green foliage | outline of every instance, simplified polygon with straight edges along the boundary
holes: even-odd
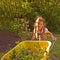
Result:
[[[35,48],[33,51],[33,49],[29,49],[25,48],[22,46],[21,48],[20,46],[20,51],[17,55],[15,50],[13,50],[13,52],[10,57],[10,60],[18,60],[16,59],[21,60],[37,60],[38,58],[38,60],[42,59],[44,55],[44,51],[39,48]]]
[[[35,21],[35,17],[38,15],[40,15],[44,18],[45,18],[48,23],[47,24],[48,29],[54,32],[60,32],[60,27],[59,29],[60,23],[60,1],[58,0],[48,0],[50,1],[46,0],[37,0],[39,1],[35,0],[0,0],[0,29],[4,29],[5,31],[5,29],[16,33],[19,35],[20,34],[24,31],[26,31],[30,29],[32,30],[33,29],[33,25]]]
[[[34,52],[33,52],[29,49],[27,49],[23,48],[20,54],[20,60],[39,60],[43,57],[44,53],[45,52],[40,49],[39,48],[38,52],[36,48]]]
[[[14,51],[13,49],[13,51],[10,57],[11,59],[9,60],[15,60],[16,54],[17,54],[15,49]]]

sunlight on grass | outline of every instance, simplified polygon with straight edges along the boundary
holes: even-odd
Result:
[[[58,35],[56,35],[57,39],[57,40],[54,46],[50,52],[50,55],[49,60],[60,60],[60,36]]]

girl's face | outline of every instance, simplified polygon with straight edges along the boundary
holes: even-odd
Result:
[[[39,29],[42,29],[44,26],[44,22],[42,21],[40,21],[38,25]]]

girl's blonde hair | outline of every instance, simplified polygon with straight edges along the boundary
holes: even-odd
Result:
[[[41,16],[37,16],[37,18],[34,24],[34,32],[36,36],[37,39],[37,37],[38,25],[41,21],[44,23],[44,27],[45,25],[45,21]]]
[[[37,16],[37,18],[34,24],[34,27],[38,27],[38,24],[42,21],[44,24],[45,26],[45,19],[40,16]]]

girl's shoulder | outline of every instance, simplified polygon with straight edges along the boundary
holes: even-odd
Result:
[[[45,27],[45,33],[49,32],[48,31],[48,28]]]
[[[45,27],[45,30],[47,30],[49,29]]]

